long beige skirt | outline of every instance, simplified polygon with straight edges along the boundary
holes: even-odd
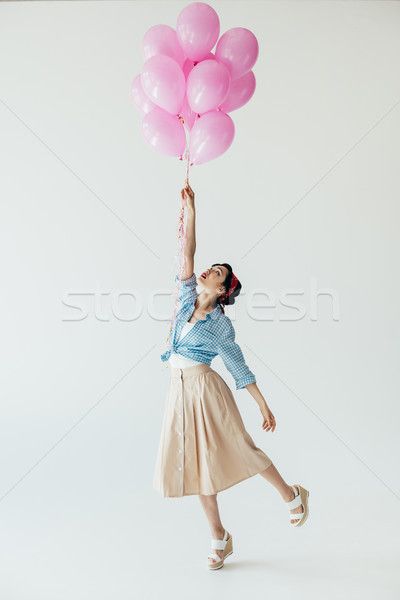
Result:
[[[181,369],[170,367],[171,375],[170,384],[166,401],[153,479],[153,488],[165,497],[179,497],[187,495],[200,494],[211,495],[228,488],[262,471],[271,465],[272,461],[261,449],[256,446],[252,438],[246,430],[232,391],[221,376],[207,364],[201,364]]]

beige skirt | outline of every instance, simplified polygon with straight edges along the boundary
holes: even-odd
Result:
[[[262,471],[272,464],[271,460],[255,443],[245,428],[242,418],[231,390],[222,377],[208,365],[202,364],[184,368],[171,368],[171,378],[165,406],[152,486],[165,497],[179,497],[187,495],[200,494],[211,495],[228,488]]]

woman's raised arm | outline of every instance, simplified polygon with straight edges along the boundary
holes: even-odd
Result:
[[[194,271],[194,257],[196,249],[195,220],[195,195],[188,182],[181,191],[182,202],[186,205],[187,216],[186,227],[186,238],[184,250],[184,270],[181,279],[187,279],[191,277]]]

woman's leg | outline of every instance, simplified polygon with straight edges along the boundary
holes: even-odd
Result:
[[[287,502],[293,499],[295,495],[292,486],[286,483],[274,465],[272,464],[259,474],[265,478],[268,482],[272,484],[279,493],[284,501]],[[298,513],[303,511],[303,505],[301,505],[289,511],[292,513]]]
[[[209,524],[212,538],[219,539],[223,539],[225,531],[225,529],[221,522],[217,500],[217,494],[211,495],[198,495],[201,502],[207,517]],[[223,551],[216,549],[215,551],[221,558],[223,555]],[[209,560],[211,563],[216,562],[215,560],[210,558]]]

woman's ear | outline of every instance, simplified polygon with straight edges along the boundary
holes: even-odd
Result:
[[[219,287],[217,291],[218,291],[219,296],[220,296],[225,293],[226,289],[225,291],[225,287],[221,286],[222,287]]]

